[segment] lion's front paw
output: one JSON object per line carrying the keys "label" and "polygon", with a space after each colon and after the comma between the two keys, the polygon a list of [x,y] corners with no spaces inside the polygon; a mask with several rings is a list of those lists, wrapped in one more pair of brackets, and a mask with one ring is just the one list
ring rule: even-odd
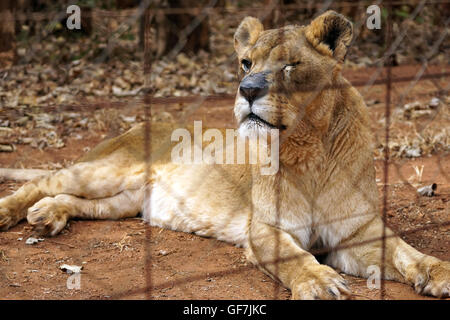
{"label": "lion's front paw", "polygon": [[441,298],[450,296],[450,262],[445,261],[441,261],[436,259],[438,262],[424,264],[416,277],[414,284],[416,292],[426,295],[430,295]]}
{"label": "lion's front paw", "polygon": [[69,218],[70,207],[66,203],[62,202],[50,197],[44,198],[28,209],[28,213],[27,217],[28,223],[32,225],[34,231],[41,235],[48,235],[53,236],[59,233],[65,226]]}
{"label": "lion's front paw", "polygon": [[336,271],[329,267],[324,265],[316,265],[303,268],[300,275],[294,280],[292,287],[292,299],[300,299],[304,300],[323,299],[331,300],[338,299],[347,299],[351,297],[351,292],[347,285],[345,280]]}

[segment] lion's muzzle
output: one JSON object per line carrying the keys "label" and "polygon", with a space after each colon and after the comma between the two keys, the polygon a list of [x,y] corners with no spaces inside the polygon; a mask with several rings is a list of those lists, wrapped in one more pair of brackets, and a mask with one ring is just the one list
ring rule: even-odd
{"label": "lion's muzzle", "polygon": [[267,94],[269,86],[268,87],[268,82],[266,79],[268,72],[260,72],[258,73],[251,74],[244,77],[240,84],[239,89],[240,94],[246,99],[251,106],[255,100]]}

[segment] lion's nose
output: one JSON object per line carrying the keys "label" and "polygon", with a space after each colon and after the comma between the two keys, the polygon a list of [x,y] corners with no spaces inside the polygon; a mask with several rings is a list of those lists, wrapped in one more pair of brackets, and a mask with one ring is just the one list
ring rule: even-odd
{"label": "lion's nose", "polygon": [[240,94],[251,104],[257,99],[261,97],[267,93],[268,86],[265,77],[265,73],[264,72],[249,75],[243,79],[239,87]]}
{"label": "lion's nose", "polygon": [[251,103],[257,98],[259,94],[262,89],[261,88],[249,87],[240,85],[240,92],[243,97],[250,103]]}

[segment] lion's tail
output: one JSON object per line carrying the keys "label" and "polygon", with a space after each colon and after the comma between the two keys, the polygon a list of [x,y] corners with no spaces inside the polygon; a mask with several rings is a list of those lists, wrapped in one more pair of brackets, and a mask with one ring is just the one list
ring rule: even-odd
{"label": "lion's tail", "polygon": [[0,180],[3,179],[10,180],[23,181],[32,180],[32,179],[46,175],[52,172],[51,170],[29,169],[16,169],[4,168],[0,168]]}

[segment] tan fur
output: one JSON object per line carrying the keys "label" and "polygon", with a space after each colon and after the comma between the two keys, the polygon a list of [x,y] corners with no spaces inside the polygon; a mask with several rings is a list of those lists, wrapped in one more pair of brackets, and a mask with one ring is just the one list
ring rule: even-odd
{"label": "tan fur", "polygon": [[[368,117],[362,97],[339,73],[352,35],[352,25],[344,17],[333,12],[326,12],[306,27],[288,26],[281,29],[264,31],[260,22],[254,18],[245,18],[235,33],[235,46],[239,60],[252,61],[247,74],[241,69],[240,77],[265,71],[270,90],[250,106],[238,92],[234,109],[240,132],[266,130],[265,126],[252,124],[248,119],[249,109],[263,120],[280,129],[280,167],[275,175],[261,175],[259,165],[212,165],[204,164],[184,165],[171,163],[170,152],[176,143],[169,140],[175,126],[152,124],[151,139],[152,156],[151,181],[146,181],[144,126],[139,125],[119,137],[103,142],[71,167],[28,182],[12,195],[0,200],[0,226],[4,231],[26,217],[36,230],[44,234],[56,235],[70,218],[118,219],[143,213],[143,217],[152,225],[209,236],[245,247],[247,257],[266,273],[290,288],[294,299],[342,299],[351,295],[345,281],[332,267],[356,276],[369,277],[369,266],[381,267],[382,251],[382,222],[380,217]],[[385,278],[412,284],[418,292],[438,296],[448,296],[450,289],[450,263],[422,254],[388,231],[386,244]],[[330,249],[325,265],[320,264],[309,251],[314,248]],[[151,198],[146,198],[145,193],[151,186]]]}

